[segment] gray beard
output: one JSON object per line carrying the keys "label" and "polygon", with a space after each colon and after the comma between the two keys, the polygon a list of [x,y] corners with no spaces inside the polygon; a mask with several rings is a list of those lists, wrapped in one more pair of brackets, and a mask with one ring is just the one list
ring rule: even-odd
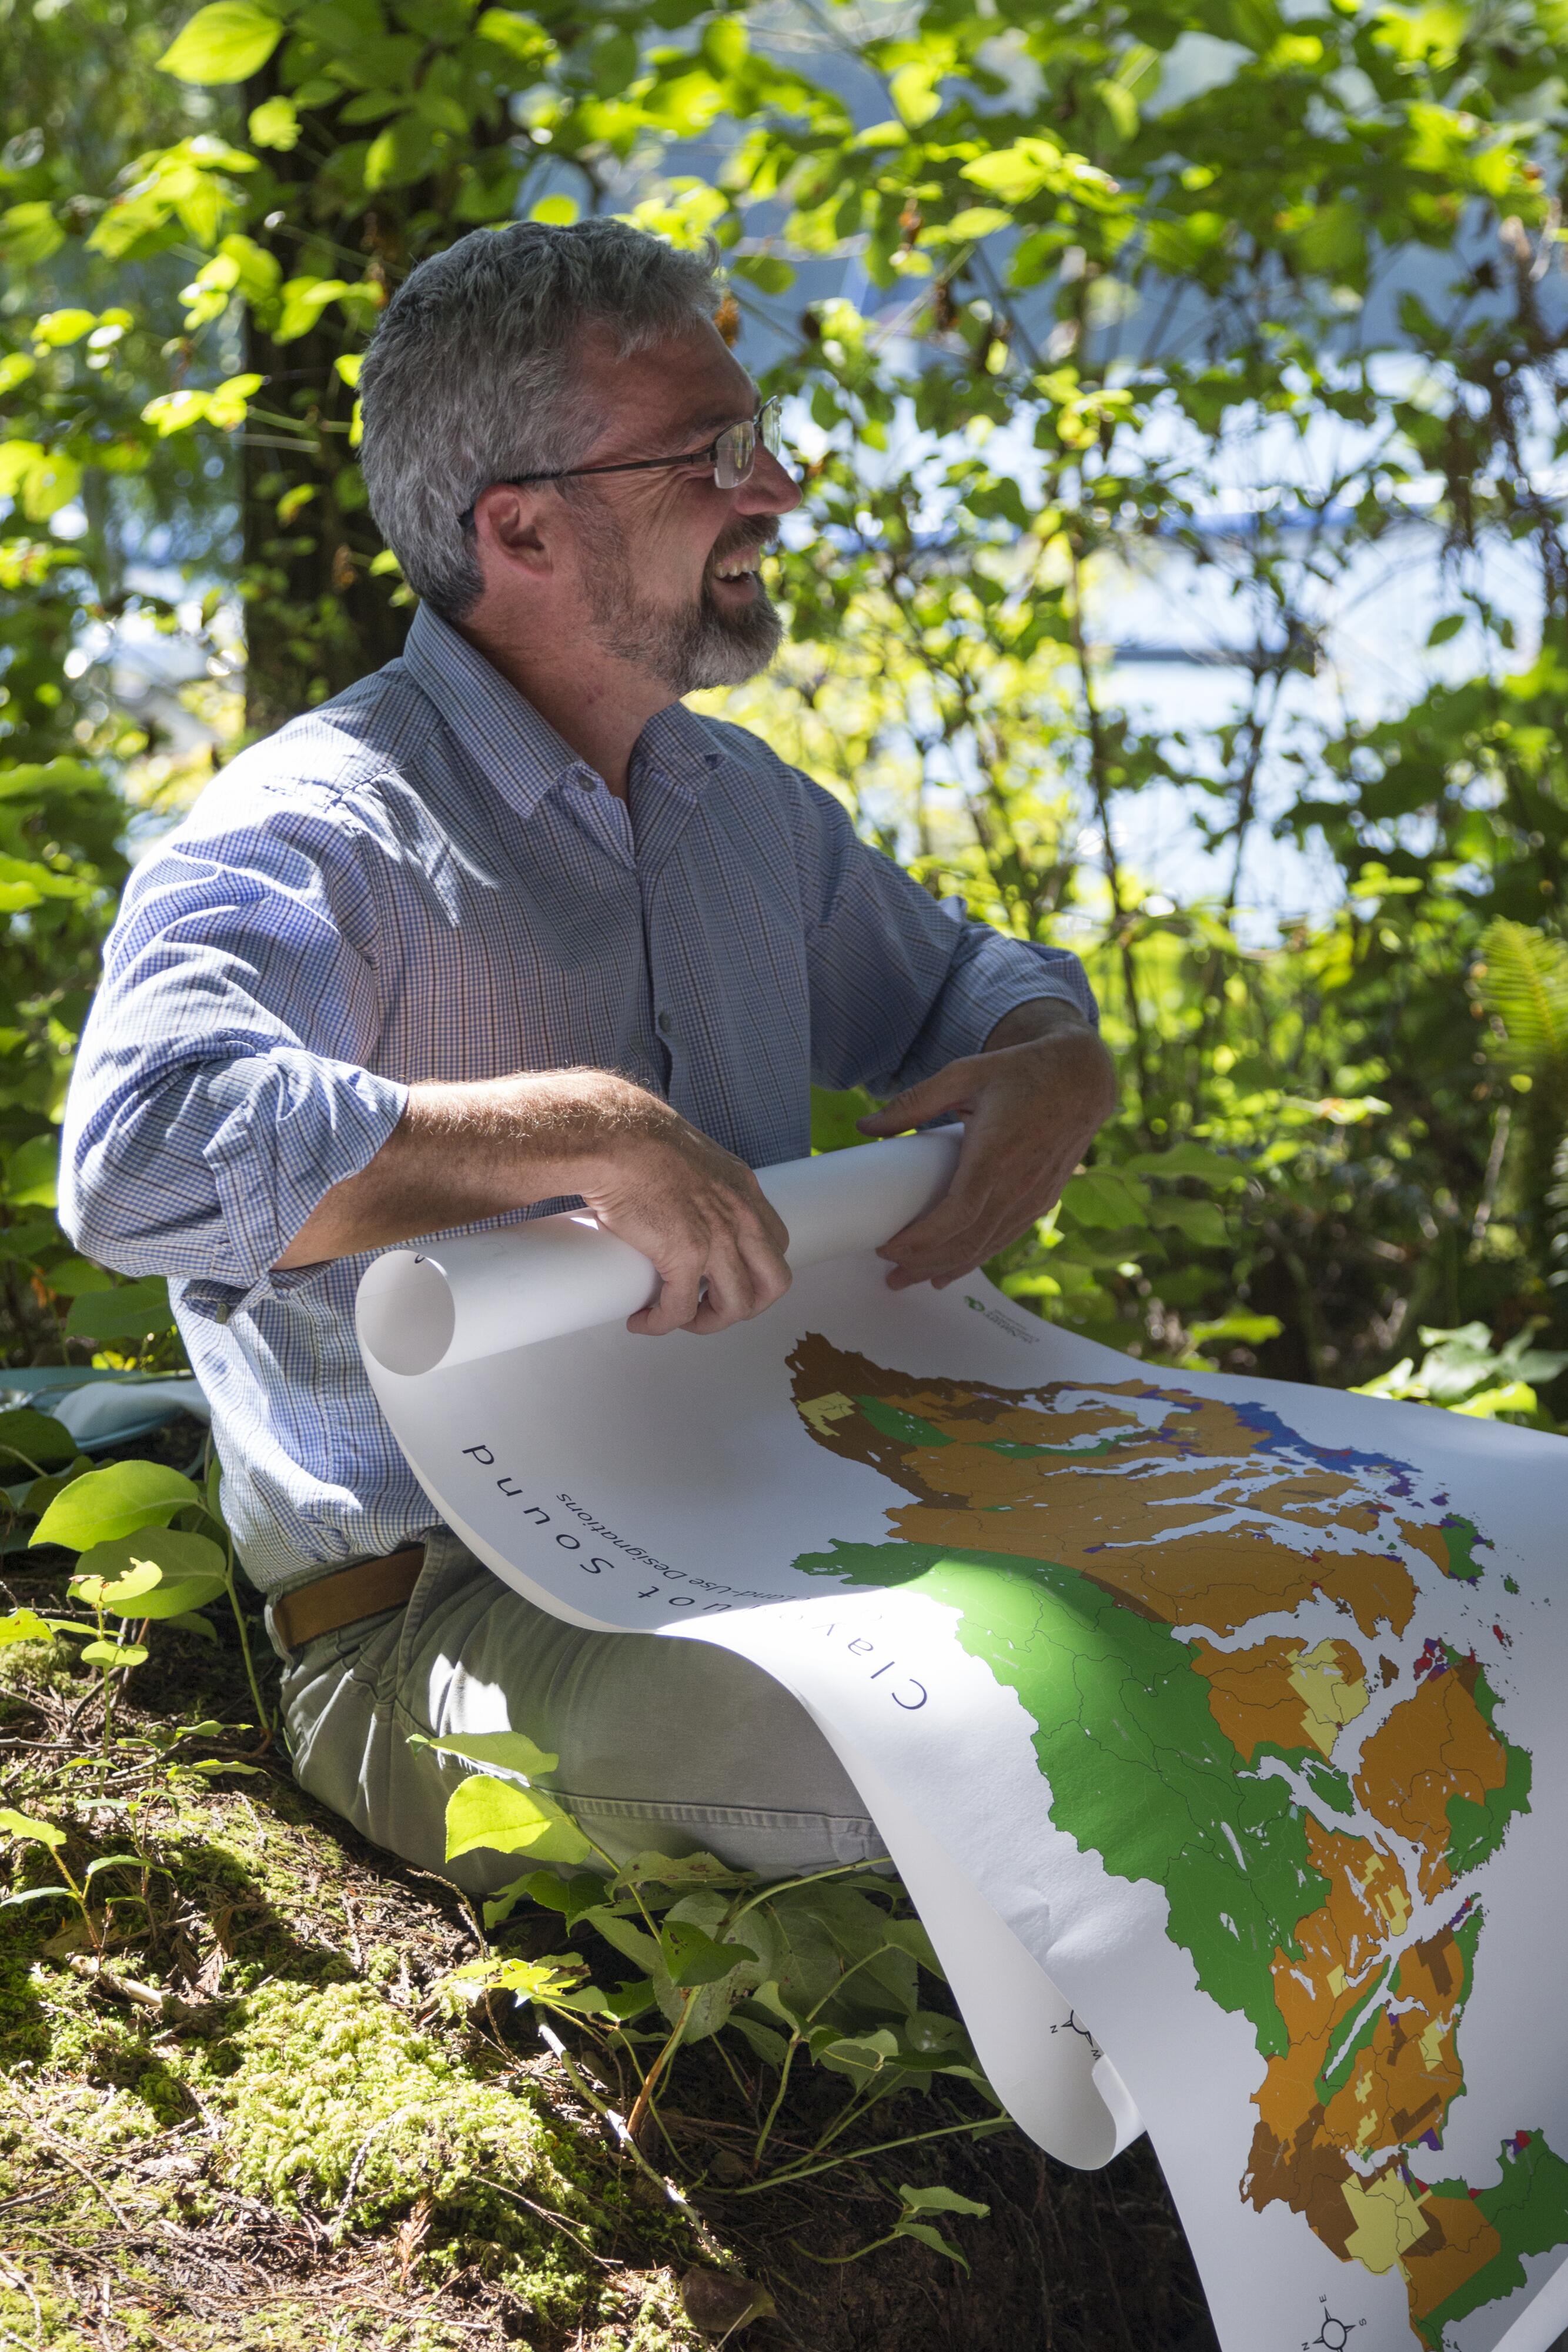
{"label": "gray beard", "polygon": [[612,518],[600,513],[588,529],[596,555],[586,582],[593,635],[601,649],[653,675],[677,698],[704,689],[740,684],[768,667],[783,638],[783,621],[758,577],[754,595],[745,607],[721,609],[706,581],[696,604],[682,612],[669,612],[637,595],[630,585],[624,538]]}

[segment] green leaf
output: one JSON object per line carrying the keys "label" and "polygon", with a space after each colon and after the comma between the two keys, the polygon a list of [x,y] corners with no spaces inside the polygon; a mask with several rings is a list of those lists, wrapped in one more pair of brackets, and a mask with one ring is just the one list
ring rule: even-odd
{"label": "green leaf", "polygon": [[242,81],[256,74],[271,57],[285,31],[280,19],[251,0],[211,0],[185,26],[157,62],[158,69],[191,83],[210,85]]}
{"label": "green leaf", "polygon": [[895,2227],[894,2235],[916,2240],[956,2263],[967,2273],[969,2263],[960,2251],[945,2239],[936,2228],[915,2221],[902,2220]]}
{"label": "green leaf", "polygon": [[52,1850],[57,1850],[66,1843],[66,1833],[53,1825],[10,1808],[0,1808],[0,1831],[24,1841],[39,1843]]}
{"label": "green leaf", "polygon": [[54,1636],[50,1624],[32,1610],[23,1607],[0,1615],[0,1649],[24,1642],[53,1640]]}
{"label": "green leaf", "polygon": [[461,1781],[446,1807],[446,1859],[451,1861],[480,1847],[506,1853],[527,1851],[541,1859],[578,1864],[591,1857],[593,1848],[564,1811],[545,1796],[479,1772]]}
{"label": "green leaf", "polygon": [[1121,1163],[1120,1172],[1174,1179],[1189,1178],[1222,1186],[1244,1181],[1246,1171],[1239,1161],[1191,1139],[1185,1139],[1163,1151],[1138,1153]]}
{"label": "green leaf", "polygon": [[80,1295],[73,1300],[64,1326],[68,1334],[101,1341],[146,1337],[167,1330],[173,1323],[166,1280],[151,1278]]}
{"label": "green leaf", "polygon": [[129,1669],[144,1663],[149,1654],[144,1646],[134,1643],[120,1644],[108,1640],[95,1640],[86,1645],[79,1654],[83,1663],[99,1665],[110,1669],[121,1667]]}
{"label": "green leaf", "polygon": [[967,2198],[942,2185],[917,2187],[901,2183],[898,2192],[905,2211],[910,2213],[936,2212],[955,2213],[979,2219],[988,2218],[990,2208],[988,2204]]}
{"label": "green leaf", "polygon": [[65,233],[57,221],[52,205],[46,201],[31,201],[12,205],[0,214],[0,253],[18,267],[35,266],[49,259],[65,242]]}
{"label": "green leaf", "polygon": [[[71,1588],[91,1605],[100,1605],[120,1614],[163,1620],[179,1618],[204,1607],[225,1591],[227,1580],[223,1551],[208,1538],[172,1528],[151,1528],[91,1548],[79,1559]],[[103,1591],[96,1602],[85,1587],[84,1579],[103,1579]],[[137,1602],[134,1612],[121,1603]]]}
{"label": "green leaf", "polygon": [[56,1543],[81,1552],[151,1526],[166,1527],[178,1511],[201,1501],[200,1492],[188,1478],[169,1467],[145,1461],[132,1461],[89,1472],[73,1481],[50,1503],[31,1539],[32,1545]]}
{"label": "green leaf", "polygon": [[58,1139],[53,1133],[26,1139],[11,1153],[4,1172],[3,1195],[6,1202],[16,1206],[33,1205],[55,1207],[57,1196]]}
{"label": "green leaf", "polygon": [[539,1906],[562,1913],[569,1931],[578,1920],[603,1906],[605,1898],[605,1881],[591,1872],[564,1878],[550,1871],[538,1871],[517,1882],[515,1891],[524,1893]]}
{"label": "green leaf", "polygon": [[1092,1228],[1117,1229],[1147,1223],[1148,1192],[1145,1183],[1108,1169],[1090,1169],[1071,1177],[1063,1191],[1062,1204],[1078,1224]]}
{"label": "green leaf", "polygon": [[1283,1326],[1274,1316],[1252,1314],[1236,1308],[1217,1319],[1194,1323],[1189,1329],[1189,1337],[1194,1346],[1201,1346],[1212,1340],[1228,1341],[1254,1348],[1281,1335]]}
{"label": "green leaf", "polygon": [[1461,614],[1450,614],[1443,616],[1432,625],[1427,642],[1428,647],[1439,646],[1458,635],[1465,625],[1465,616]]}
{"label": "green leaf", "polygon": [[559,1757],[539,1748],[527,1735],[510,1730],[489,1734],[436,1736],[418,1734],[410,1735],[408,1744],[457,1756],[468,1761],[529,1779],[556,1770]]}
{"label": "green leaf", "polygon": [[1212,1202],[1197,1202],[1182,1198],[1167,1198],[1155,1201],[1146,1211],[1147,1223],[1156,1230],[1176,1230],[1197,1247],[1223,1247],[1228,1236],[1222,1211]]}
{"label": "green leaf", "polygon": [[69,1590],[70,1597],[81,1601],[90,1607],[123,1616],[131,1614],[130,1604],[157,1586],[162,1581],[162,1571],[153,1562],[131,1562],[123,1574],[112,1581],[97,1573],[73,1575]]}
{"label": "green leaf", "polygon": [[218,1641],[218,1634],[210,1619],[200,1612],[198,1607],[176,1613],[171,1613],[162,1621],[173,1631],[192,1635],[215,1645]]}
{"label": "green leaf", "polygon": [[77,1441],[59,1420],[28,1407],[21,1407],[0,1412],[0,1460],[19,1456],[41,1468],[70,1463],[77,1455]]}
{"label": "green leaf", "polygon": [[678,1989],[686,1990],[720,1983],[743,1963],[755,1963],[759,1956],[753,1948],[738,1942],[717,1941],[692,1922],[672,1918],[664,1922],[660,1936],[661,1950],[668,1978]]}
{"label": "green leaf", "polygon": [[533,18],[517,11],[491,6],[481,13],[474,28],[477,37],[503,49],[518,64],[536,73],[554,54],[554,43]]}
{"label": "green leaf", "polygon": [[301,131],[295,100],[286,96],[277,95],[265,100],[252,110],[248,118],[249,135],[255,144],[277,152],[289,152],[297,144]]}

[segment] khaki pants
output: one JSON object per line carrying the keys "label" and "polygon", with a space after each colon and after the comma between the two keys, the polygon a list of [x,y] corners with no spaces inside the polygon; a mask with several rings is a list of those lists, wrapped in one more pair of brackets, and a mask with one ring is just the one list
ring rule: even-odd
{"label": "khaki pants", "polygon": [[427,1537],[424,1568],[407,1608],[365,1620],[290,1653],[272,1635],[284,1664],[284,1717],[298,1780],[377,1844],[484,1895],[528,1870],[528,1856],[479,1851],[444,1862],[444,1808],[468,1765],[407,1743],[408,1732],[444,1736],[517,1730],[560,1759],[546,1782],[595,1842],[619,1861],[651,1848],[674,1856],[703,1849],[735,1866],[779,1877],[885,1857],[883,1844],[852,1783],[805,1711],[759,1668],[706,1643],[583,1631],[536,1608],[489,1572],[447,1528]]}

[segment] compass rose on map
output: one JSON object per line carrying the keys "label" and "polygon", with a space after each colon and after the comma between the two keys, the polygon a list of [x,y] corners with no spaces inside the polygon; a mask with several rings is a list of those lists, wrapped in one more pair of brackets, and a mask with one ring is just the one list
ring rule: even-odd
{"label": "compass rose on map", "polygon": [[1366,2325],[1364,2318],[1352,2322],[1341,2319],[1330,2312],[1325,2296],[1320,2298],[1323,2315],[1318,2334],[1311,2339],[1303,2339],[1301,2352],[1345,2352],[1354,2333]]}
{"label": "compass rose on map", "polygon": [[1067,2020],[1051,2025],[1050,2032],[1053,2036],[1059,2032],[1067,2032],[1079,2035],[1088,2042],[1093,2056],[1097,2061],[1103,2053],[1092,2032],[1076,2016],[1075,2011],[1070,2011]]}

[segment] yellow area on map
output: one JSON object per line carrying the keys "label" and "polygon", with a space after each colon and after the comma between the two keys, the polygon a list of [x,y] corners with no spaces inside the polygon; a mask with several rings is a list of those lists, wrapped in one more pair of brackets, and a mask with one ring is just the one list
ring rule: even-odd
{"label": "yellow area on map", "polygon": [[1273,1746],[1287,1753],[1312,1746],[1327,1758],[1342,1727],[1364,1711],[1368,1702],[1364,1665],[1351,1644],[1328,1638],[1312,1647],[1291,1636],[1270,1636],[1241,1651],[1223,1652],[1201,1637],[1195,1644],[1194,1667],[1210,1683],[1209,1706],[1216,1721],[1245,1761],[1250,1763],[1260,1747]]}
{"label": "yellow area on map", "polygon": [[1300,1651],[1288,1678],[1303,1703],[1302,1728],[1325,1757],[1329,1755],[1341,1729],[1366,1709],[1368,1700],[1364,1670],[1358,1654],[1346,1644],[1326,1639],[1312,1649]]}
{"label": "yellow area on map", "polygon": [[[1208,1712],[1245,1769],[1272,1748],[1310,1776],[1372,1704],[1413,1668],[1397,1652],[1416,1607],[1416,1577],[1452,1573],[1448,1524],[1428,1524],[1375,1456],[1303,1461],[1267,1414],[1134,1376],[1124,1382],[1019,1392],[906,1375],[809,1336],[791,1360],[803,1419],[829,1451],[875,1466],[910,1498],[888,1509],[889,1533],[913,1544],[1056,1563],[1177,1634],[1206,1686]],[[1267,2057],[1242,2195],[1260,2212],[1282,2202],[1339,2258],[1405,2280],[1413,2324],[1439,2310],[1499,2256],[1500,2232],[1472,2197],[1425,2188],[1408,2161],[1418,2147],[1437,2147],[1465,2084],[1457,2045],[1479,1921],[1466,1905],[1416,1943],[1406,1944],[1416,1909],[1452,1884],[1450,1803],[1461,1797],[1479,1807],[1508,1784],[1510,1752],[1489,1721],[1478,1661],[1428,1644],[1409,1686],[1363,1743],[1351,1782],[1361,1828],[1332,1828],[1302,1808],[1307,1863],[1326,1891],[1273,1956],[1269,1979],[1283,2036]],[[1323,1603],[1354,1622],[1380,1650],[1375,1679],[1353,1642],[1323,1632]],[[1280,1621],[1313,1603],[1309,1631],[1279,1630]]]}
{"label": "yellow area on map", "polygon": [[1345,2243],[1344,2252],[1378,2276],[1390,2270],[1404,2253],[1425,2235],[1428,2226],[1418,2197],[1397,2172],[1390,2170],[1364,2184],[1353,2175],[1343,2182],[1343,2194],[1355,2224]]}
{"label": "yellow area on map", "polygon": [[833,1423],[842,1419],[856,1410],[854,1399],[841,1393],[831,1393],[812,1400],[800,1402],[797,1407],[801,1416],[819,1436],[827,1435]]}

